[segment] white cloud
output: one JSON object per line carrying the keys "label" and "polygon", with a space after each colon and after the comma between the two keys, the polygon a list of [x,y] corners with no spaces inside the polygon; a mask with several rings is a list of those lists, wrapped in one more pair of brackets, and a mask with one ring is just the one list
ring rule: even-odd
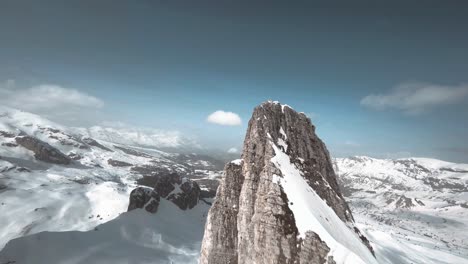
{"label": "white cloud", "polygon": [[0,85],[0,104],[41,115],[58,122],[73,124],[88,122],[96,118],[99,110],[103,108],[104,102],[100,99],[80,91],[73,89],[66,88],[56,85],[46,84],[25,88],[17,86],[14,80],[9,80]]}
{"label": "white cloud", "polygon": [[233,147],[229,149],[228,150],[227,152],[231,154],[235,154],[239,153],[239,150],[236,148]]}
{"label": "white cloud", "polygon": [[395,87],[388,94],[372,94],[365,97],[360,101],[361,105],[377,110],[396,109],[409,114],[419,114],[425,112],[430,109],[438,106],[458,103],[464,100],[468,95],[468,85],[449,86],[423,83],[405,83]]}
{"label": "white cloud", "polygon": [[242,121],[238,114],[231,112],[227,112],[220,110],[214,112],[207,117],[207,121],[211,123],[228,126],[232,126],[241,125]]}

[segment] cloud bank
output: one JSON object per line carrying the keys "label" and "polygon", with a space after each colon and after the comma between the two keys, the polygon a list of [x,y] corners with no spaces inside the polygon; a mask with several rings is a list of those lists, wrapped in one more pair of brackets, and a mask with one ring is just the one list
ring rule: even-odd
{"label": "cloud bank", "polygon": [[227,112],[220,110],[214,112],[207,117],[207,121],[211,123],[218,124],[218,125],[231,126],[241,125],[242,121],[238,114],[231,112]]}
{"label": "cloud bank", "polygon": [[50,85],[48,84],[35,86],[27,89],[19,89],[14,87],[11,80],[6,83],[4,88],[0,87],[1,101],[13,107],[22,108],[29,111],[45,109],[51,109],[72,106],[96,108],[100,108],[104,106],[104,102],[97,98],[82,92],[80,92],[74,89],[69,89],[56,85]]}
{"label": "cloud bank", "polygon": [[456,86],[449,86],[424,83],[405,83],[395,87],[389,92],[385,94],[372,94],[365,97],[360,101],[361,105],[369,108],[378,110],[395,109],[402,111],[408,114],[420,114],[428,111],[429,110],[440,106],[454,104],[464,101],[468,95],[468,85],[464,84]]}
{"label": "cloud bank", "polygon": [[51,84],[44,84],[26,88],[18,87],[13,79],[0,84],[0,104],[15,108],[21,110],[34,113],[48,118],[58,122],[70,125],[82,124],[94,122],[98,115],[100,110],[104,107],[104,102],[100,99],[80,91]]}

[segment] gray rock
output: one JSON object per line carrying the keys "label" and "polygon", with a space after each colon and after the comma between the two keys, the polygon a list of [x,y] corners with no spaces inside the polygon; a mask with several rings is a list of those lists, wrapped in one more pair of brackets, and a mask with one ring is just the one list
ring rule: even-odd
{"label": "gray rock", "polygon": [[13,133],[12,133],[5,131],[1,131],[0,129],[0,136],[7,138],[14,138],[16,135]]}
{"label": "gray rock", "polygon": [[186,178],[175,174],[170,175],[162,176],[157,181],[154,189],[159,193],[161,197],[165,198],[171,201],[178,206],[181,210],[192,209],[196,205],[197,205],[200,198],[200,189],[197,183]]}
{"label": "gray rock", "polygon": [[143,208],[147,211],[151,213],[156,213],[160,202],[160,197],[158,193],[154,190],[150,188],[142,187],[138,187],[132,191],[130,195],[129,202],[128,211],[130,211],[139,208]]}
{"label": "gray rock", "polygon": [[101,149],[107,151],[112,152],[114,151],[104,146],[95,140],[91,138],[87,137],[83,138],[82,137],[82,141],[88,145],[97,147]]}
{"label": "gray rock", "polygon": [[71,163],[71,159],[57,149],[53,147],[47,143],[40,140],[36,138],[29,136],[19,136],[15,138],[17,143],[25,148],[30,150],[34,152],[34,157],[39,160],[51,163],[67,165]]}
{"label": "gray rock", "polygon": [[237,218],[239,207],[239,198],[244,179],[242,172],[242,166],[232,163],[228,163],[225,168],[225,176],[218,188],[216,198],[209,212],[205,229],[205,235],[202,248],[200,263],[227,263],[236,264],[238,260],[237,248],[238,244],[238,239]]}
{"label": "gray rock", "polygon": [[[293,213],[289,207],[289,201],[281,186],[273,182],[273,175],[281,175],[281,171],[270,161],[275,154],[270,142],[276,143],[281,138],[288,145],[287,149],[283,149],[293,162],[303,173],[304,178],[314,190],[334,211],[341,220],[353,226],[353,218],[351,212],[340,191],[329,154],[324,144],[317,136],[310,119],[288,107],[272,102],[267,102],[255,108],[249,123],[243,147],[242,162],[238,165],[231,163],[226,166],[225,174],[218,189],[215,201],[208,215],[201,252],[200,263],[205,264],[240,263],[274,264],[291,263],[324,263],[330,249],[315,233],[309,231],[303,239],[299,238]],[[361,238],[364,244],[370,248],[368,241]],[[328,263],[334,263],[332,258]],[[277,148],[283,147],[278,143]],[[350,228],[350,232],[356,231]]]}
{"label": "gray rock", "polygon": [[125,162],[117,160],[111,159],[109,159],[108,162],[109,165],[116,167],[127,167],[132,166],[132,164]]}
{"label": "gray rock", "polygon": [[191,209],[197,205],[200,199],[200,189],[197,183],[185,178],[181,177],[176,174],[172,174],[159,178],[156,183],[154,188],[142,187],[138,187],[132,191],[130,195],[128,211],[138,208],[143,208],[149,212],[156,213],[161,199],[163,198],[172,202],[182,210]]}
{"label": "gray rock", "polygon": [[135,149],[121,147],[116,145],[114,145],[114,148],[118,149],[129,155],[137,156],[138,157],[153,158],[153,156],[143,152],[135,150]]}
{"label": "gray rock", "polygon": [[1,146],[12,147],[16,147],[19,145],[11,142],[6,142],[1,144],[3,145]]}

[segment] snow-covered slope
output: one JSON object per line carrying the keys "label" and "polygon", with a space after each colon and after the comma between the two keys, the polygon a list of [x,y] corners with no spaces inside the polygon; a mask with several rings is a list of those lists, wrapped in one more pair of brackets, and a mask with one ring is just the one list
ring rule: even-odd
{"label": "snow-covered slope", "polygon": [[[94,139],[74,128],[65,127],[33,114],[1,106],[0,112],[0,249],[11,239],[44,231],[83,231],[92,230],[96,225],[112,220],[127,210],[129,194],[132,189],[139,185],[153,186],[156,179],[161,176],[175,174],[196,180],[204,190],[211,190],[217,187],[217,179],[220,175],[219,164],[215,159],[195,154],[188,155],[161,151],[157,149],[125,145],[114,142]],[[56,156],[61,158],[60,162],[54,162]]]}
{"label": "snow-covered slope", "polygon": [[208,205],[200,202],[194,209],[183,211],[169,201],[162,200],[157,214],[152,215],[141,209],[137,209],[123,214],[111,221],[101,225],[90,231],[84,232],[43,232],[11,241],[0,254],[0,263],[42,264],[59,263],[63,264],[92,263],[126,264],[131,263],[158,263],[162,264],[183,263],[197,263],[203,232]]}
{"label": "snow-covered slope", "polygon": [[355,233],[351,231],[352,227],[341,220],[332,209],[315,191],[302,176],[303,173],[291,162],[289,156],[272,143],[272,146],[276,155],[271,160],[281,172],[282,177],[276,175],[273,179],[275,183],[281,185],[290,203],[290,207],[294,215],[296,223],[300,236],[304,238],[306,231],[314,231],[330,248],[329,256],[332,256],[334,261],[337,263],[356,264],[377,263],[368,248],[363,244]]}
{"label": "snow-covered slope", "polygon": [[368,157],[335,158],[335,169],[339,176],[341,186],[346,198],[349,202],[358,225],[370,239],[376,251],[377,259],[382,263],[468,263],[468,165],[451,163],[433,159],[423,158],[416,158],[392,160],[386,159],[376,159]]}

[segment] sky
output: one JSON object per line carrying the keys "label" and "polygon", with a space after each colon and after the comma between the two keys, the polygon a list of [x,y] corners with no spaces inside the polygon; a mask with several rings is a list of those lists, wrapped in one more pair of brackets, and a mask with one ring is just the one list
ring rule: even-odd
{"label": "sky", "polygon": [[0,103],[42,115],[66,125],[83,127],[108,126],[174,133],[187,138],[203,147],[235,152],[241,150],[248,121],[255,106],[269,99],[280,101],[309,116],[333,156],[367,155],[380,158],[431,157],[451,161],[468,163],[468,15],[468,3],[461,1],[330,1],[313,1],[289,3],[285,1],[87,1],[42,1],[0,0]]}

